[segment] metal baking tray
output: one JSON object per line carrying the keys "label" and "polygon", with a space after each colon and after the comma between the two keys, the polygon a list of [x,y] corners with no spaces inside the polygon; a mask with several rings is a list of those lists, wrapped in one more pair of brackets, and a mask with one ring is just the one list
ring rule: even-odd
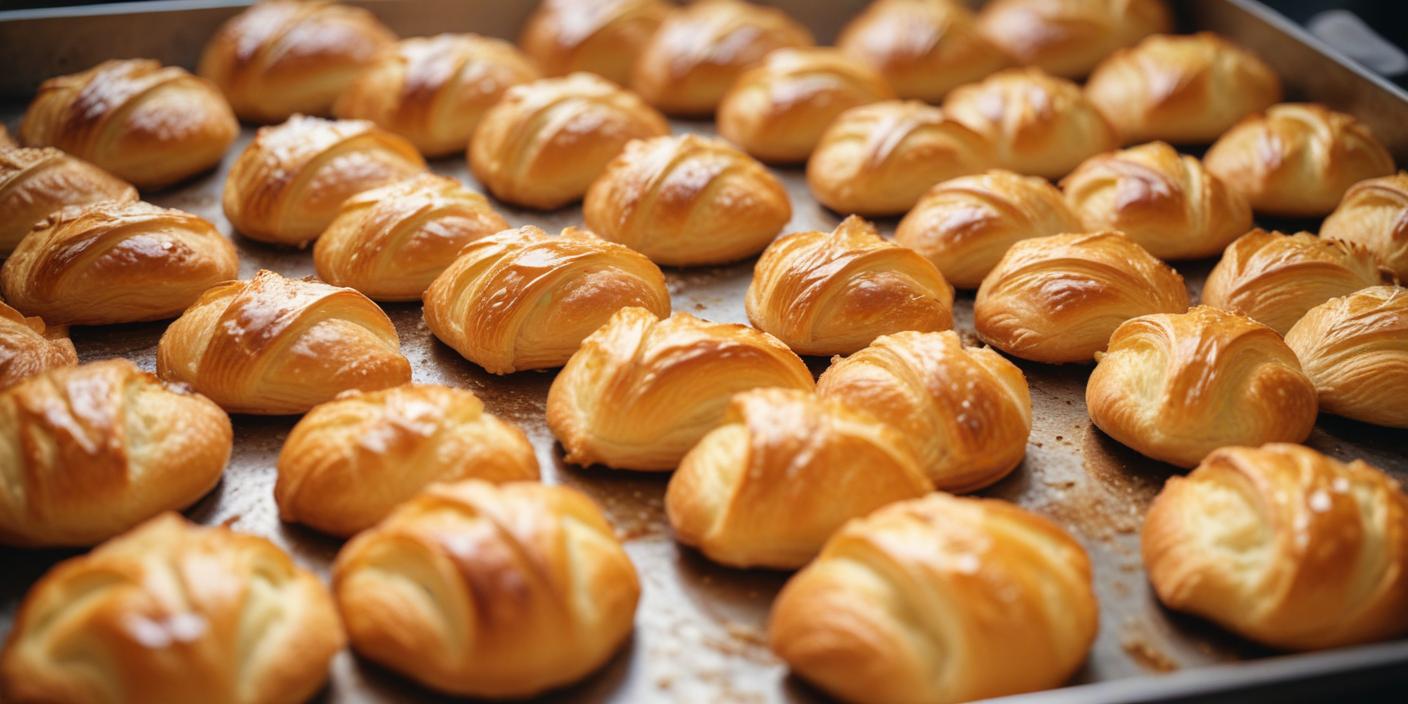
{"label": "metal baking tray", "polygon": [[[1086,664],[1065,688],[1023,696],[1034,702],[1316,700],[1347,696],[1404,697],[1408,684],[1408,640],[1294,656],[1278,654],[1240,640],[1207,623],[1162,609],[1144,578],[1137,547],[1144,509],[1174,468],[1139,457],[1092,428],[1082,399],[1088,365],[1049,366],[1018,361],[1031,385],[1035,418],[1025,461],[1011,476],[981,494],[1009,500],[1053,518],[1070,530],[1091,554],[1101,608],[1100,633]],[[787,573],[723,569],[671,540],[661,501],[668,477],[569,466],[544,423],[545,396],[553,373],[487,374],[430,336],[417,303],[384,306],[395,322],[417,380],[473,389],[493,412],[522,426],[536,447],[546,481],[574,485],[602,503],[640,571],[644,589],[633,638],[603,670],[543,701],[807,702],[825,698],[793,676],[765,647],[766,612]],[[248,2],[184,0],[0,13],[0,118],[13,127],[39,81],[110,58],[145,56],[190,68],[216,26]],[[1314,99],[1355,114],[1370,124],[1403,164],[1408,164],[1408,95],[1340,58],[1284,19],[1249,0],[1189,0],[1175,3],[1182,30],[1215,30],[1258,51],[1278,69],[1292,99]],[[220,486],[186,513],[195,520],[266,536],[290,552],[300,563],[324,575],[341,542],[279,521],[272,497],[277,452],[296,419],[236,416],[234,454]],[[402,36],[449,31],[470,31],[512,38],[532,7],[532,0],[370,0],[362,2]],[[666,272],[675,307],[716,321],[746,322],[742,301],[753,263]],[[1408,482],[1408,434],[1323,416],[1307,444],[1337,458],[1363,458]],[[323,700],[339,702],[417,702],[443,699],[347,652],[337,656]],[[152,370],[155,345],[165,323],[73,329],[73,340],[83,361],[123,355]],[[7,633],[23,593],[44,571],[76,551],[0,551],[0,633]],[[172,189],[144,195],[154,203],[198,213],[232,233],[219,205],[225,171],[253,132],[247,127],[219,170]],[[243,277],[267,267],[290,276],[312,275],[310,252],[269,246],[236,237]],[[865,0],[784,0],[780,4],[827,42]],[[839,219],[809,197],[801,169],[779,169],[794,203],[794,217],[786,230],[831,229]],[[579,207],[542,213],[495,204],[513,225],[536,224],[552,232],[581,220]],[[957,329],[972,336],[972,293],[957,297]],[[434,170],[474,184],[461,157],[434,162]],[[1212,261],[1178,265],[1196,295]],[[678,132],[711,132],[709,122],[674,122]],[[881,220],[882,229],[893,231],[895,220]],[[1314,223],[1266,223],[1316,228]],[[808,361],[818,373],[827,360]]]}

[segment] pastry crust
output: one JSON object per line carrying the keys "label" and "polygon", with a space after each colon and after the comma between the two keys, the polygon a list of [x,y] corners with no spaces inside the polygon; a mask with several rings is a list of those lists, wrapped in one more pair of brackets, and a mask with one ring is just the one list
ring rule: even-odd
{"label": "pastry crust", "polygon": [[1396,286],[1374,286],[1331,300],[1310,309],[1285,335],[1286,343],[1295,351],[1306,374],[1316,386],[1321,410],[1362,421],[1390,427],[1408,428],[1408,289]]}
{"label": "pastry crust", "polygon": [[1022,65],[1032,65],[1055,75],[1074,79],[1086,76],[1106,57],[1121,48],[1134,45],[1146,36],[1173,31],[1173,16],[1164,0],[994,0],[986,4],[979,16],[979,27],[986,37]]}
{"label": "pastry crust", "polygon": [[1012,59],[981,34],[973,12],[954,0],[875,0],[843,28],[836,43],[841,50],[877,70],[901,98],[937,102],[956,86],[977,81],[1012,64]]}
{"label": "pastry crust", "polygon": [[77,362],[76,350],[68,336],[67,326],[48,326],[38,317],[27,317],[5,303],[0,302],[0,391],[9,388],[29,377],[57,368],[75,366]]}
{"label": "pastry crust", "polygon": [[637,59],[652,36],[671,11],[672,5],[662,0],[543,0],[529,18],[519,38],[519,44],[543,72],[551,76],[564,75],[579,71],[594,73],[622,86],[628,84]]}
{"label": "pastry crust", "polygon": [[0,124],[0,149],[17,148],[19,145],[11,135],[6,127],[2,124]]}
{"label": "pastry crust", "polygon": [[137,192],[131,185],[84,161],[72,157],[57,149],[0,148],[0,257],[8,257],[27,234],[50,215],[66,206],[85,205],[107,200],[128,202],[137,200]]}
{"label": "pastry crust", "polygon": [[1335,211],[1323,221],[1320,231],[1320,237],[1354,242],[1369,249],[1375,256],[1380,265],[1389,271],[1401,281],[1408,282],[1408,172],[1401,171],[1394,175],[1361,181],[1349,189]]}

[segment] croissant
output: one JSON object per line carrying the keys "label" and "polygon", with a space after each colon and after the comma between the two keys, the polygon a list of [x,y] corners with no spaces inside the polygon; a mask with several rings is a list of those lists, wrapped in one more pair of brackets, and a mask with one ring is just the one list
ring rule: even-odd
{"label": "croissant", "polygon": [[1364,124],[1347,114],[1336,112],[1317,104],[1281,104],[1244,119],[1222,136],[1203,157],[1207,170],[1247,197],[1256,212],[1270,216],[1322,217],[1332,211],[1352,185],[1362,180],[1394,174],[1394,159]]}
{"label": "croissant", "polygon": [[876,0],[843,27],[836,43],[841,50],[876,69],[902,98],[936,102],[957,86],[979,80],[1010,65],[1012,60],[981,34],[972,11],[951,0]]}
{"label": "croissant", "polygon": [[1400,172],[1395,175],[1361,181],[1350,188],[1335,211],[1325,219],[1320,230],[1320,237],[1353,242],[1370,249],[1380,265],[1402,281],[1408,281],[1408,172]]}
{"label": "croissant", "polygon": [[1303,446],[1271,443],[1261,447],[1227,447],[1212,452],[1188,477],[1171,477],[1148,511],[1142,534],[1143,561],[1159,599],[1170,608],[1201,615],[1248,638],[1273,647],[1297,650],[1327,648],[1399,637],[1408,632],[1408,499],[1393,479],[1361,460],[1344,464]]}
{"label": "croissant", "polygon": [[28,233],[50,215],[66,206],[90,204],[106,200],[129,202],[137,199],[137,192],[132,186],[92,165],[52,148],[36,149],[0,149],[0,257],[8,257]]}
{"label": "croissant", "polygon": [[75,366],[77,362],[76,350],[68,336],[66,326],[48,326],[38,317],[27,317],[5,303],[0,302],[0,392],[28,378],[52,369]]}
{"label": "croissant", "polygon": [[662,271],[643,255],[578,228],[568,228],[555,238],[531,225],[477,240],[466,246],[456,260],[426,289],[424,317],[432,333],[466,358],[494,374],[562,366],[576,352],[583,340],[609,320],[621,307],[640,306],[659,316],[668,316],[672,306]]}
{"label": "croissant", "polygon": [[333,589],[354,648],[360,654],[435,689],[456,695],[480,697],[525,697],[581,679],[604,664],[629,637],[640,592],[637,573],[599,507],[588,496],[567,487],[521,482],[498,486],[475,480],[435,486],[403,505],[375,527],[354,538],[340,551],[333,569]]}
{"label": "croissant", "polygon": [[620,85],[628,84],[636,61],[651,37],[668,15],[673,5],[661,0],[544,0],[529,18],[518,43],[545,73],[556,76],[581,71],[594,73]]}
{"label": "croissant", "polygon": [[983,171],[997,160],[989,139],[944,114],[940,109],[918,102],[884,101],[847,110],[832,122],[807,163],[807,180],[814,198],[827,207],[840,213],[868,215],[893,215],[910,210],[930,187],[947,179]]}
{"label": "croissant", "polygon": [[207,290],[159,339],[156,367],[161,378],[188,384],[230,412],[273,415],[302,413],[348,389],[376,390],[410,382],[411,366],[399,350],[399,339],[390,320],[376,304],[354,290],[287,278],[263,269],[250,280],[225,283]]}
{"label": "croissant", "polygon": [[83,555],[62,561],[33,586],[21,606],[0,661],[0,680],[6,702],[141,702],[145,704],[180,704],[197,700],[237,704],[292,704],[310,699],[325,683],[331,661],[346,640],[330,595],[315,575],[297,566],[291,558],[268,540],[218,527],[199,527],[167,512]]}
{"label": "croissant", "polygon": [[566,461],[583,466],[598,463],[619,469],[648,470],[673,470],[687,451],[724,418],[729,400],[735,393],[765,386],[809,390],[815,385],[806,364],[776,338],[747,326],[711,323],[681,312],[664,319],[641,307],[624,308],[585,340],[550,386],[546,408],[548,426],[566,450]]}
{"label": "croissant", "polygon": [[0,124],[0,150],[18,147],[18,145],[3,124]]}
{"label": "croissant", "polygon": [[995,45],[1024,65],[1032,65],[1055,75],[1073,79],[1085,76],[1103,60],[1118,49],[1134,45],[1148,35],[1171,32],[1173,28],[1173,16],[1164,0],[994,0],[986,4],[978,18],[980,31]]}
{"label": "croissant", "polygon": [[239,265],[234,245],[207,220],[191,214],[139,202],[108,201],[63,209],[41,224],[23,240],[0,270],[0,282],[7,300],[20,311],[57,323],[95,325],[166,319],[179,315],[208,287],[236,277]]}
{"label": "croissant", "polygon": [[955,497],[939,492],[898,503],[847,524],[830,539],[818,558],[789,581],[773,605],[768,631],[770,646],[794,673],[845,701],[950,703],[1027,692],[1060,685],[1080,667],[1097,633],[1098,611],[1088,556],[1075,540],[1049,520],[1004,501]]}
{"label": "croissant", "polygon": [[509,228],[505,219],[492,209],[485,197],[464,187],[456,179],[425,173],[354,195],[343,202],[336,217],[315,243],[313,255],[318,276],[330,284],[354,288],[374,299],[384,301],[419,300],[432,281],[452,263],[466,243]]}
{"label": "croissant", "polygon": [[1285,334],[1286,343],[1296,354],[1305,372],[1317,388],[1320,410],[1383,426],[1408,428],[1408,345],[1408,289],[1394,286],[1374,286],[1328,301],[1311,309]]}
{"label": "croissant", "polygon": [[1216,176],[1210,174],[1196,158],[1179,154],[1168,144],[1157,142],[1089,158],[1061,182],[1070,209],[1078,215],[1087,231],[1110,229],[1122,231],[1152,254],[1166,260],[1207,258],[1215,255],[1252,226],[1252,210],[1246,199]]}
{"label": "croissant", "polygon": [[867,346],[878,336],[906,330],[935,331],[952,328],[953,291],[937,268],[917,252],[884,240],[870,223],[851,215],[830,234],[816,231],[789,234],[772,243],[758,261],[744,301],[747,314],[753,325],[777,337],[799,354],[814,355],[849,354]]}

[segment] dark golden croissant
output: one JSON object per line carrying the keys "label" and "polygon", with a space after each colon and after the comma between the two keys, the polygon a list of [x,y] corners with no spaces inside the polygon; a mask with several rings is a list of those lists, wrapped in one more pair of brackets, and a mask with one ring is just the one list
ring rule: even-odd
{"label": "dark golden croissant", "polygon": [[543,0],[529,18],[519,38],[520,46],[546,74],[556,76],[581,71],[594,73],[622,86],[628,84],[637,59],[652,36],[671,11],[672,4],[663,0]]}
{"label": "dark golden croissant", "polygon": [[1033,65],[1053,74],[1073,79],[1085,76],[1110,54],[1121,48],[1133,45],[1148,35],[1173,31],[1173,16],[1164,0],[994,0],[985,5],[979,16],[979,28],[989,40],[1024,65]]}
{"label": "dark golden croissant", "polygon": [[11,387],[27,378],[52,369],[77,365],[76,350],[67,335],[67,326],[48,326],[38,317],[27,317],[5,303],[0,302],[0,390]]}
{"label": "dark golden croissant", "polygon": [[961,4],[950,0],[875,0],[843,28],[836,42],[838,48],[878,70],[901,98],[938,102],[954,87],[979,80],[1011,64],[1013,60],[980,33],[974,14]]}
{"label": "dark golden croissant", "polygon": [[1337,208],[1323,223],[1320,230],[1320,237],[1354,242],[1369,249],[1375,256],[1381,266],[1393,273],[1400,281],[1408,282],[1408,172],[1401,171],[1394,175],[1361,181],[1350,188]]}
{"label": "dark golden croissant", "polygon": [[1408,428],[1408,289],[1396,286],[1375,286],[1338,298],[1334,298],[1309,310],[1285,335],[1286,343],[1295,351],[1306,374],[1316,386],[1321,410],[1367,422],[1391,427]]}
{"label": "dark golden croissant", "polygon": [[51,214],[67,206],[84,205],[107,200],[129,202],[137,199],[137,192],[132,186],[94,166],[55,149],[0,148],[0,257],[8,257],[24,236]]}

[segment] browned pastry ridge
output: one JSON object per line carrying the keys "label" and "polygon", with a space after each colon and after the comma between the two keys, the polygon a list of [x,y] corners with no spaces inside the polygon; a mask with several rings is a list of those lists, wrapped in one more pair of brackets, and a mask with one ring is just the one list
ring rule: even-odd
{"label": "browned pastry ridge", "polygon": [[875,0],[843,28],[836,42],[837,47],[849,55],[867,63],[881,74],[901,98],[937,102],[956,86],[979,80],[1011,64],[1013,60],[982,35],[972,12],[955,0]]}
{"label": "browned pastry ridge", "polygon": [[1021,64],[1036,66],[1052,74],[1074,79],[1085,76],[1110,54],[1121,48],[1133,45],[1148,35],[1171,32],[1174,18],[1164,0],[994,0],[985,5],[979,16],[979,28],[987,38]]}
{"label": "browned pastry ridge", "polygon": [[1321,411],[1389,427],[1408,428],[1408,289],[1395,286],[1374,286],[1328,301],[1309,310],[1285,335],[1286,342],[1296,353],[1305,372],[1316,387]]}
{"label": "browned pastry ridge", "polygon": [[637,59],[652,36],[671,11],[672,4],[663,0],[543,0],[528,19],[519,38],[519,44],[545,74],[554,76],[583,71],[597,74],[619,85],[628,85]]}
{"label": "browned pastry ridge", "polygon": [[5,303],[0,302],[0,391],[8,388],[27,378],[52,369],[77,365],[76,350],[68,336],[67,326],[48,326],[38,317],[27,317]]}
{"label": "browned pastry ridge", "polygon": [[24,236],[51,214],[67,206],[88,204],[106,200],[125,202],[137,200],[137,192],[132,186],[94,166],[53,148],[35,149],[0,147],[0,257],[9,257]]}
{"label": "browned pastry ridge", "polygon": [[1394,175],[1361,181],[1350,188],[1337,208],[1323,223],[1320,230],[1320,237],[1354,242],[1369,249],[1375,256],[1381,266],[1393,273],[1400,281],[1408,282],[1408,172],[1401,171]]}

